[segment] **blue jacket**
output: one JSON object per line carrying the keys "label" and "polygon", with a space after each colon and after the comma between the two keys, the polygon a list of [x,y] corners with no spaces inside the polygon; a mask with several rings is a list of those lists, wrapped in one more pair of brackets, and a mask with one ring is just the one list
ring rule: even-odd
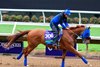
{"label": "blue jacket", "polygon": [[58,26],[60,24],[62,27],[64,29],[69,26],[67,20],[67,18],[65,18],[63,13],[61,13],[57,15],[51,20],[51,24],[52,23],[56,26]]}

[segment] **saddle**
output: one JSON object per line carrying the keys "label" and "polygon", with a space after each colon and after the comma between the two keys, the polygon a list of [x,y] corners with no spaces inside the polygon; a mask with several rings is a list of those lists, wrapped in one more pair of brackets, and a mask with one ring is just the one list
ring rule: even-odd
{"label": "saddle", "polygon": [[59,40],[57,41],[60,42],[60,40],[63,34],[62,29],[59,33],[59,37],[58,35],[57,39],[54,38],[54,32],[52,31],[47,30],[45,33],[45,43],[48,45],[53,45],[55,43],[54,40]]}

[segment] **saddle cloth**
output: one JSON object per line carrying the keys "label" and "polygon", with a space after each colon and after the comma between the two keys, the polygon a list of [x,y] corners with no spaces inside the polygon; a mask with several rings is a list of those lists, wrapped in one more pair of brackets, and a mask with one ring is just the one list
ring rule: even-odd
{"label": "saddle cloth", "polygon": [[54,35],[53,31],[46,31],[45,34],[45,42],[48,46],[49,45],[53,44]]}
{"label": "saddle cloth", "polygon": [[[54,43],[54,32],[52,31],[46,31],[45,34],[44,38],[45,36],[45,43],[48,45],[53,45]],[[57,40],[60,40],[62,36],[62,32],[61,30],[59,36]]]}

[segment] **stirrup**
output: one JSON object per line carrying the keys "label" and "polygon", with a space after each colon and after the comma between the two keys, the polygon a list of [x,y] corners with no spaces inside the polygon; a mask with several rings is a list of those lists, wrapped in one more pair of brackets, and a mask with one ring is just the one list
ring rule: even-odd
{"label": "stirrup", "polygon": [[54,49],[57,50],[57,46],[55,45],[54,44]]}
{"label": "stirrup", "polygon": [[55,50],[59,49],[60,46],[56,46],[55,44],[54,48]]}
{"label": "stirrup", "polygon": [[60,43],[59,45],[59,41],[54,44],[53,45],[56,50],[59,49]]}
{"label": "stirrup", "polygon": [[54,44],[54,48],[55,50],[59,49],[59,46],[55,45]]}
{"label": "stirrup", "polygon": [[60,41],[57,41],[57,46],[60,46]]}

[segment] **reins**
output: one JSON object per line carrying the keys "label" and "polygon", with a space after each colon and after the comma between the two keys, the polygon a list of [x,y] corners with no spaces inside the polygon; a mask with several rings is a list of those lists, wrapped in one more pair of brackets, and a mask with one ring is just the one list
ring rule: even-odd
{"label": "reins", "polygon": [[68,30],[78,37],[82,38],[83,40],[82,36],[83,32],[87,29],[83,29],[85,30],[82,32],[80,36],[73,31],[69,29],[64,29],[67,30]]}
{"label": "reins", "polygon": [[65,29],[65,30],[69,30],[70,31],[75,35],[79,37],[80,36],[73,31],[69,29]]}
{"label": "reins", "polygon": [[[86,28],[81,32],[80,36],[73,31],[69,29],[65,29],[68,30],[78,37],[82,38],[82,40],[85,40],[83,39],[91,35],[88,33],[90,33],[89,30],[89,28]],[[88,34],[89,35],[86,35],[86,31]]]}

